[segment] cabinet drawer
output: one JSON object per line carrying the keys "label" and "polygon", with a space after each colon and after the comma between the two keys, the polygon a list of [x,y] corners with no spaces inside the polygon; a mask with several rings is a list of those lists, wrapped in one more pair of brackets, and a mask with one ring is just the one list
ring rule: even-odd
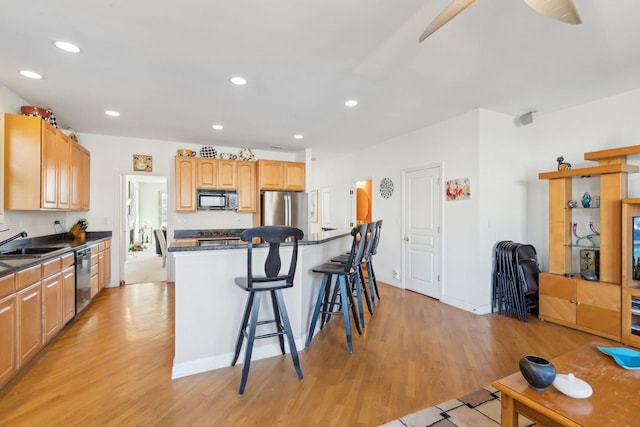
{"label": "cabinet drawer", "polygon": [[110,248],[111,246],[111,239],[109,239],[104,242],[105,248],[105,250]]}
{"label": "cabinet drawer", "polygon": [[105,247],[105,242],[101,242],[99,243],[98,244],[98,252],[100,252],[104,251]]}
{"label": "cabinet drawer", "polygon": [[556,275],[544,274],[539,274],[539,294],[568,300],[576,300],[576,279]]}
{"label": "cabinet drawer", "polygon": [[92,258],[95,255],[97,255],[99,251],[99,249],[98,245],[94,245],[90,247]]}
{"label": "cabinet drawer", "polygon": [[71,252],[61,257],[61,269],[63,269],[74,264],[75,258],[74,254],[75,253]]}
{"label": "cabinet drawer", "polygon": [[54,259],[46,261],[41,264],[42,268],[42,277],[46,277],[56,273],[60,271],[61,269],[61,258],[59,257]]}
{"label": "cabinet drawer", "polygon": [[42,276],[42,270],[41,265],[37,265],[17,272],[16,277],[16,284],[18,290],[23,289],[41,280]]}
{"label": "cabinet drawer", "polygon": [[95,265],[97,266],[98,262],[98,254],[97,252],[94,254],[92,249],[90,260],[90,263],[92,267]]}
{"label": "cabinet drawer", "polygon": [[16,287],[15,274],[14,273],[7,275],[0,278],[0,298],[15,292],[16,291]]}

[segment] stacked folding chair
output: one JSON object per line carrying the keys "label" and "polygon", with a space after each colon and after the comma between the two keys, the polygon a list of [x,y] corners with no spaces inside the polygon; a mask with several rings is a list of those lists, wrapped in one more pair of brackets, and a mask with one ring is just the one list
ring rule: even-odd
{"label": "stacked folding chair", "polygon": [[510,241],[501,241],[496,244],[494,251],[494,269],[492,281],[492,311],[511,317],[515,316],[520,320],[527,321],[527,316],[530,311],[537,314],[538,300],[538,280],[539,268],[535,249],[532,245],[517,243]]}

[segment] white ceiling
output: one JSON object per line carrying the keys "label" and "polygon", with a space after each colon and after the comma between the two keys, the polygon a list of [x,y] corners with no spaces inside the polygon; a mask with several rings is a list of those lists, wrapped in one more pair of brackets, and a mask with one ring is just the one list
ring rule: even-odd
{"label": "white ceiling", "polygon": [[[533,109],[542,114],[640,87],[640,0],[575,0],[583,25],[572,26],[538,15],[521,0],[479,0],[420,45],[417,40],[426,26],[451,0],[239,0],[179,1],[157,0],[34,0],[26,1],[0,0],[0,82],[33,105],[52,108],[60,124],[80,132],[264,149],[278,145],[289,151],[311,146],[316,158],[362,148],[477,108],[484,108],[516,116]],[[57,50],[51,42],[61,39],[79,44],[83,52],[77,56]],[[28,80],[17,73],[28,68],[46,76],[42,81]],[[250,81],[245,87],[232,86],[227,79],[240,74]],[[344,107],[345,99],[356,98],[360,103],[354,110]],[[105,116],[105,109],[119,110],[122,115],[116,119]],[[225,125],[222,131],[211,130],[213,122]],[[302,141],[293,140],[294,133],[304,134]]]}

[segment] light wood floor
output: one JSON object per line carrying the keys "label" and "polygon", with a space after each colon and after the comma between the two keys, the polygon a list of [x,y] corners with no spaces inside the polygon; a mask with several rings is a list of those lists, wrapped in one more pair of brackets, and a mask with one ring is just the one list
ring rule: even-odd
{"label": "light wood floor", "polygon": [[[347,354],[342,323],[332,320],[300,355],[305,381],[298,381],[289,356],[253,361],[244,397],[237,395],[242,366],[238,365],[172,381],[170,377],[173,354],[173,286],[162,282],[107,289],[19,374],[0,391],[0,426],[148,426],[375,426],[477,389],[518,370],[518,360],[522,355],[533,353],[546,357],[553,357],[593,340],[609,342],[591,335],[532,319],[526,323],[495,314],[480,316],[456,309],[423,296],[381,284],[382,300],[374,317],[368,318],[364,335],[354,337],[354,355]],[[235,330],[239,325],[228,325]]]}

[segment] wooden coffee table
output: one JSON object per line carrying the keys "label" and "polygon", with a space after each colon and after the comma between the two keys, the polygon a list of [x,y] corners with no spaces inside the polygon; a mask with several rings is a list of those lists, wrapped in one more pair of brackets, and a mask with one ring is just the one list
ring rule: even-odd
{"label": "wooden coffee table", "polygon": [[636,398],[640,391],[640,370],[627,370],[617,365],[611,357],[600,352],[596,347],[600,346],[611,347],[615,345],[592,342],[582,347],[550,360],[559,374],[571,373],[590,384],[593,390],[592,396],[585,399],[575,399],[560,393],[552,384],[543,392],[532,390],[520,372],[501,379],[491,385],[501,391],[501,427],[518,427],[518,413],[543,426],[640,426],[640,407],[637,403]]}

